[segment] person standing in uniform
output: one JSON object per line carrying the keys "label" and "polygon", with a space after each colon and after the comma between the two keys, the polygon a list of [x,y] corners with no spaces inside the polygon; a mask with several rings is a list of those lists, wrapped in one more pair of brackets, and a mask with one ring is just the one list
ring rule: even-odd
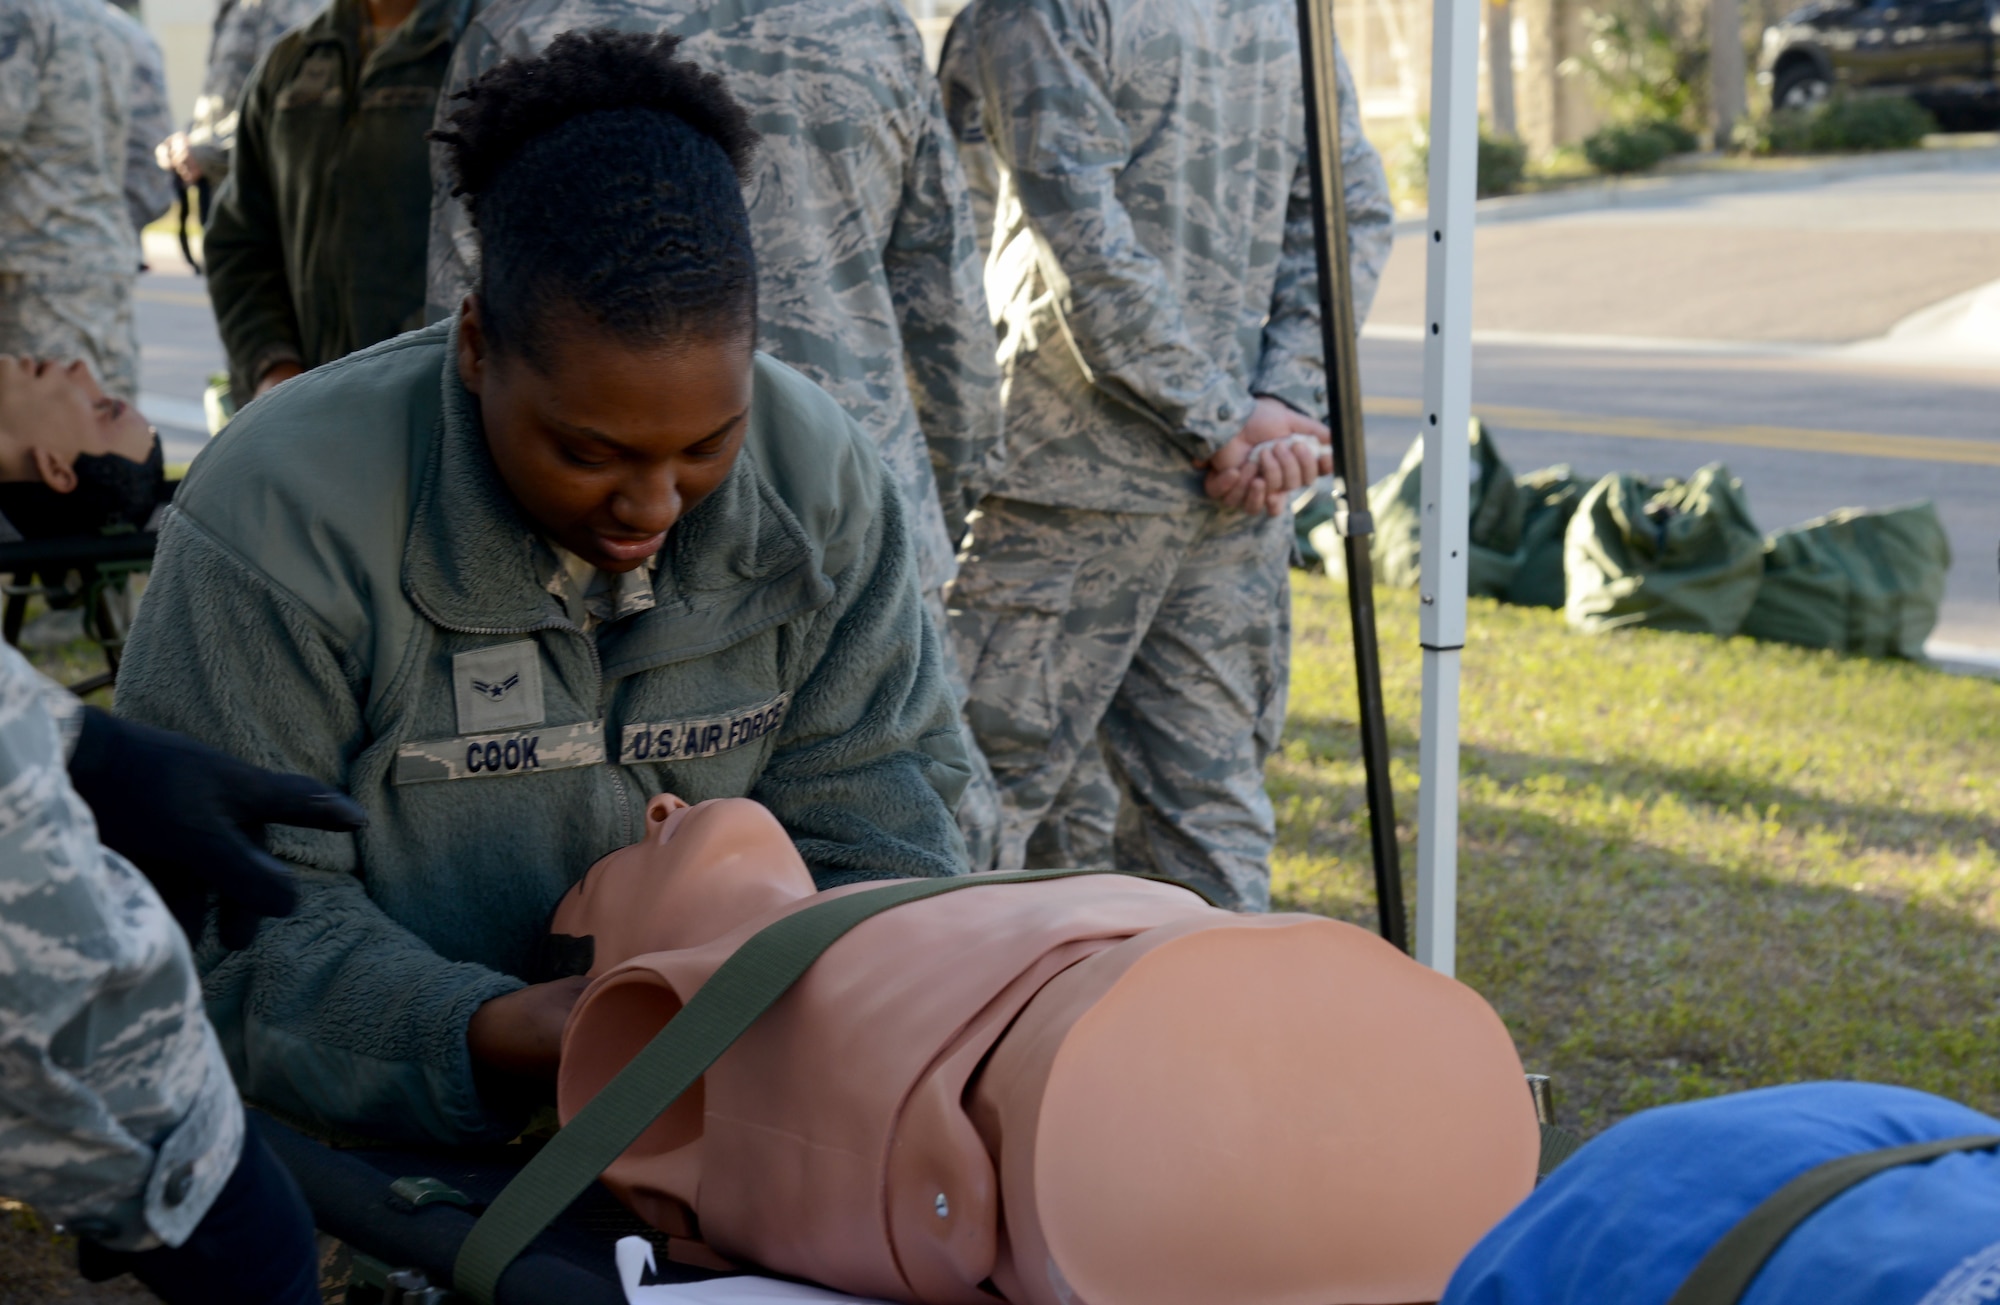
{"label": "person standing in uniform", "polygon": [[174,195],[171,175],[156,161],[154,147],[161,133],[172,126],[167,101],[164,62],[158,43],[135,17],[113,4],[113,23],[132,49],[134,75],[129,125],[125,145],[126,159],[123,188],[128,214],[137,233],[170,208]]}
{"label": "person standing in uniform", "polygon": [[163,524],[155,570],[120,666],[119,710],[263,764],[315,775],[355,795],[372,819],[359,837],[289,837],[276,850],[299,868],[300,909],[206,972],[210,1004],[246,1097],[352,1134],[459,1144],[513,1137],[533,1099],[552,1090],[563,1025],[584,981],[548,976],[539,963],[552,909],[592,863],[640,837],[650,797],[755,797],[785,826],[821,888],[872,878],[963,874],[965,853],[951,813],[967,773],[956,709],[917,584],[902,496],[870,439],[822,389],[755,348],[760,280],[741,188],[757,140],[745,110],[664,35],[565,33],[533,60],[504,62],[472,83],[443,137],[455,182],[472,203],[480,279],[455,318],[316,369],[250,405],[195,462]]}
{"label": "person standing in uniform", "polygon": [[[921,38],[900,0],[499,0],[469,25],[447,82],[447,97],[504,58],[532,56],[563,31],[596,28],[677,34],[684,56],[716,71],[750,114],[763,143],[746,189],[759,267],[759,346],[825,388],[876,441],[910,513],[920,587],[942,635],[942,590],[952,577],[966,517],[997,473],[1001,447],[1000,392],[974,222],[934,80],[924,65]],[[470,224],[442,166],[434,166],[429,313],[435,321],[456,312],[476,278]],[[958,812],[974,867],[991,866],[997,802],[989,772],[967,736],[974,773]],[[946,642],[947,674],[963,693],[963,677]]]}
{"label": "person standing in uniform", "polygon": [[131,402],[138,388],[138,346],[131,302],[141,253],[124,192],[136,77],[133,46],[106,0],[10,0],[0,8],[0,353],[84,359],[111,395]]}
{"label": "person standing in uniform", "polygon": [[242,95],[235,158],[204,235],[208,286],[239,404],[302,372],[423,324],[425,248],[430,206],[429,150],[425,140],[451,53],[475,6],[474,0],[335,0],[315,18],[277,41]]}
{"label": "person standing in uniform", "polygon": [[158,165],[174,171],[187,186],[205,188],[210,197],[229,172],[238,122],[239,100],[256,64],[280,37],[306,21],[319,6],[319,0],[223,0],[215,17],[202,87],[195,101],[189,125],[157,142]]}
{"label": "person standing in uniform", "polygon": [[978,0],[971,53],[1000,190],[988,287],[998,305],[1010,451],[1007,471],[976,513],[951,601],[961,661],[971,669],[969,717],[1002,791],[1001,868],[1030,863],[1030,844],[1096,741],[1121,795],[1112,852],[1118,869],[1169,875],[1240,909],[1266,909],[1275,823],[1261,773],[1282,726],[1288,665],[1288,498],[1328,468],[1325,370],[1320,330],[1295,9],[1287,0],[1139,4],[1126,0]]}
{"label": "person standing in uniform", "polygon": [[[1394,211],[1381,158],[1363,132],[1353,81],[1336,41],[1343,177],[1350,242],[1350,283],[1358,325],[1365,319],[1392,246]],[[1083,744],[1060,793],[1027,839],[1024,862],[1034,867],[1111,864],[1120,796],[1094,736]],[[983,256],[990,250],[1000,185],[986,134],[976,55],[977,0],[973,0],[955,15],[943,44],[938,73],[945,111],[957,142],[980,227]],[[1316,493],[1330,496],[1330,478],[1323,478]]]}

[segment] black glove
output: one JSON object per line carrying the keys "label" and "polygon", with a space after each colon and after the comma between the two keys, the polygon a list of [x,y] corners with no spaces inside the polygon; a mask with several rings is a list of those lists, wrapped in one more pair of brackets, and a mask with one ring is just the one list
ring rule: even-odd
{"label": "black glove", "polygon": [[129,859],[147,875],[190,938],[198,937],[210,892],[220,895],[220,938],[225,947],[241,948],[253,941],[260,916],[287,916],[297,903],[290,870],[262,847],[265,825],[282,824],[340,832],[357,830],[366,824],[366,812],[351,798],[310,777],[257,768],[185,736],[116,717],[88,707],[69,769],[72,782],[95,816],[101,842]]}
{"label": "black glove", "polygon": [[82,1237],[78,1243],[79,1273],[89,1281],[103,1282],[129,1271],[169,1305],[319,1305],[321,1299],[313,1218],[297,1184],[260,1137],[253,1118],[248,1120],[239,1164],[201,1222],[182,1246],[135,1253],[112,1251]]}

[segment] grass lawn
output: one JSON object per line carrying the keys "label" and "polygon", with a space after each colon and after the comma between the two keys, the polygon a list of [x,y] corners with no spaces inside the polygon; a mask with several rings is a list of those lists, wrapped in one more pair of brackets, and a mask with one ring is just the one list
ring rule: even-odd
{"label": "grass lawn", "polygon": [[[1464,659],[1460,975],[1490,999],[1513,1030],[1528,1069],[1555,1074],[1562,1122],[1587,1133],[1661,1102],[1798,1079],[1846,1077],[1912,1084],[2000,1114],[2000,744],[2000,682],[1749,642],[1641,632],[1595,637],[1570,632],[1558,613],[1474,601]],[[1268,776],[1280,821],[1276,903],[1374,925],[1345,592],[1336,582],[1294,575],[1295,652],[1289,732]],[[1379,590],[1387,698],[1407,870],[1415,815],[1419,671],[1414,593]],[[22,1211],[0,1204],[0,1300],[131,1300],[129,1281],[93,1289],[70,1278],[66,1251]],[[70,681],[102,665],[82,644],[37,648],[37,662]]]}
{"label": "grass lawn", "polygon": [[[1568,630],[1559,613],[1474,600],[1463,668],[1460,976],[1491,1000],[1513,1032],[1529,1070],[1554,1073],[1561,1121],[1588,1134],[1655,1104],[1792,1080],[1850,1078],[1907,1084],[2000,1112],[2000,684],[1902,663],[1849,658],[1748,641],[1644,632],[1591,637]],[[1375,923],[1345,592],[1336,582],[1294,574],[1295,651],[1288,735],[1268,774],[1281,828],[1274,883],[1278,905]],[[1420,670],[1414,593],[1378,589],[1389,723],[1407,882],[1412,883]]]}

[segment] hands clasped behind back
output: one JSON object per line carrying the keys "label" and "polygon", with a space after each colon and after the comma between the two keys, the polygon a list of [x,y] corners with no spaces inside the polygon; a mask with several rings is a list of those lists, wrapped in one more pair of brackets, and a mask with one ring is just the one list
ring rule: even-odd
{"label": "hands clasped behind back", "polygon": [[1260,396],[1246,424],[1208,460],[1195,465],[1208,473],[1203,488],[1210,498],[1240,511],[1277,517],[1298,492],[1332,470],[1331,433],[1326,426],[1295,411],[1277,399]]}

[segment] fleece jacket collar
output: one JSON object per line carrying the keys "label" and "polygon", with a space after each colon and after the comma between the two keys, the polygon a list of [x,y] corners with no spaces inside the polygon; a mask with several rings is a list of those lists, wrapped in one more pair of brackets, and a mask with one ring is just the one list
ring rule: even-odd
{"label": "fleece jacket collar", "polygon": [[[655,608],[605,627],[598,640],[607,676],[614,678],[712,653],[830,601],[835,592],[804,529],[762,472],[755,455],[759,419],[753,397],[752,431],[728,478],[669,531],[654,576]],[[455,324],[441,365],[442,407],[434,452],[416,497],[402,568],[403,585],[413,604],[436,624],[462,632],[504,634],[574,626],[546,589],[537,558],[536,533],[506,488],[488,451],[476,401],[457,376]]]}

